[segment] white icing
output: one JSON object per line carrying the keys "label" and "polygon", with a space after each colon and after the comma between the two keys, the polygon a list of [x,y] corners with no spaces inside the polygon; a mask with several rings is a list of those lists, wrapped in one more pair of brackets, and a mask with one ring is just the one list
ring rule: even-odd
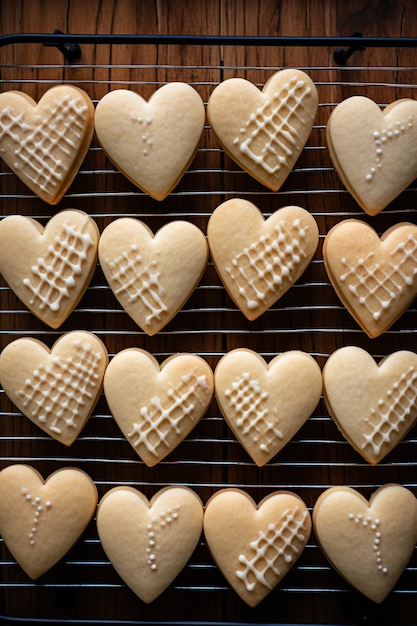
{"label": "white icing", "polygon": [[34,121],[33,125],[28,125],[24,120],[24,114],[15,112],[10,106],[2,110],[0,114],[0,141],[6,136],[16,143],[14,151],[14,168],[24,170],[26,176],[47,193],[53,193],[56,187],[62,183],[66,170],[66,163],[70,163],[79,149],[80,142],[86,126],[86,112],[88,107],[79,95],[66,94],[61,98],[54,101],[48,108],[45,115]]}
{"label": "white icing", "polygon": [[348,520],[353,521],[357,528],[371,533],[372,544],[371,544],[370,548],[373,553],[375,560],[377,569],[379,573],[385,574],[388,572],[388,568],[384,566],[381,549],[380,547],[382,536],[380,528],[381,523],[379,518],[372,518],[372,516],[368,515],[364,518],[362,514],[358,514],[348,513]]}
{"label": "white icing", "polygon": [[145,308],[149,313],[146,317],[146,324],[150,324],[155,319],[160,319],[162,314],[168,310],[162,298],[166,294],[160,280],[160,273],[155,270],[156,265],[156,261],[151,262],[151,267],[144,265],[141,255],[138,253],[137,246],[133,244],[128,251],[124,251],[117,257],[113,260],[107,259],[111,273],[111,278],[116,284],[115,293],[118,295],[123,293],[127,294],[129,303],[134,303],[139,299]]}
{"label": "white icing", "polygon": [[52,502],[48,500],[44,504],[39,496],[33,497],[29,492],[29,490],[25,487],[21,488],[21,493],[24,497],[26,502],[30,504],[33,509],[33,516],[31,522],[31,527],[30,531],[27,535],[30,545],[34,546],[36,542],[36,534],[38,531],[40,518],[42,513],[49,510],[52,506]]}
{"label": "white icing", "polygon": [[144,156],[148,155],[153,143],[150,128],[152,122],[152,118],[147,116],[147,117],[131,115],[131,120],[140,125],[139,133],[140,135],[140,143],[143,145],[142,152]]}
{"label": "white icing", "polygon": [[260,166],[269,174],[274,174],[282,168],[286,168],[293,153],[301,148],[298,138],[297,124],[307,124],[311,116],[306,110],[305,100],[311,93],[311,88],[296,76],[293,76],[288,83],[284,84],[279,92],[277,92],[252,114],[240,130],[240,137],[234,138],[234,144],[239,146],[240,151]]}
{"label": "white icing", "polygon": [[240,294],[245,301],[248,308],[252,310],[258,307],[266,298],[268,294],[284,289],[287,284],[293,280],[295,270],[306,256],[303,248],[306,232],[301,223],[301,219],[296,219],[289,226],[283,221],[276,224],[273,235],[265,234],[257,241],[237,254],[232,260],[231,266],[226,266],[226,271],[237,286]]}
{"label": "white icing", "polygon": [[133,439],[132,444],[135,448],[143,443],[149,452],[157,457],[159,453],[160,446],[169,446],[168,438],[170,433],[181,434],[181,422],[186,419],[193,419],[193,412],[197,403],[202,402],[202,395],[207,394],[210,390],[204,375],[197,375],[192,371],[182,377],[176,387],[168,387],[165,397],[152,396],[149,406],[142,406],[139,411],[141,418],[139,422],[133,422],[131,431],[127,437]]}
{"label": "white icing", "polygon": [[374,259],[374,253],[370,252],[365,258],[361,258],[352,263],[345,258],[341,258],[341,263],[346,267],[346,271],[340,275],[340,282],[346,282],[350,292],[356,297],[359,303],[367,309],[376,322],[380,319],[384,311],[388,310],[395,300],[403,294],[409,287],[413,286],[414,278],[417,273],[417,239],[410,233],[405,241],[401,242],[390,254],[390,261],[378,263]]}
{"label": "white icing", "polygon": [[416,406],[417,390],[417,373],[412,365],[407,371],[402,373],[398,381],[393,384],[391,388],[387,390],[384,398],[380,398],[377,404],[377,408],[371,409],[371,417],[366,417],[365,420],[369,425],[371,429],[370,434],[364,434],[364,442],[361,447],[363,449],[370,445],[375,455],[379,455],[383,445],[391,441],[391,436],[399,432],[400,427],[410,417],[411,411]]}
{"label": "white icing", "polygon": [[70,297],[70,290],[76,286],[76,277],[82,275],[84,263],[87,259],[88,251],[93,242],[91,236],[84,231],[88,224],[89,220],[87,216],[79,231],[74,225],[64,223],[60,234],[56,236],[53,243],[48,248],[45,254],[37,259],[36,264],[31,267],[32,277],[23,279],[23,284],[32,292],[33,296],[29,301],[32,306],[39,300],[38,308],[42,310],[48,307],[51,312],[59,312],[63,299]]}
{"label": "white icing", "polygon": [[260,530],[256,539],[250,542],[249,547],[252,556],[248,558],[243,554],[239,555],[238,560],[244,567],[235,572],[236,576],[243,581],[247,591],[252,591],[258,583],[272,590],[272,587],[266,578],[269,572],[279,576],[280,572],[278,561],[281,556],[286,564],[291,563],[295,555],[299,553],[298,541],[304,542],[306,538],[303,532],[304,524],[308,514],[305,509],[300,516],[299,507],[293,509],[286,509],[276,523],[270,523],[265,531]]}
{"label": "white icing", "polygon": [[23,406],[31,417],[39,421],[41,426],[60,436],[65,430],[77,428],[77,424],[84,406],[94,397],[96,389],[99,383],[98,365],[102,357],[101,353],[93,351],[90,343],[83,341],[76,341],[74,355],[66,358],[55,357],[32,372],[32,376],[25,380],[23,389],[18,391],[18,395],[23,398]]}
{"label": "white icing", "polygon": [[375,163],[365,175],[365,179],[370,182],[373,181],[375,174],[382,169],[384,152],[384,149],[387,143],[399,137],[400,135],[413,127],[413,116],[409,115],[406,121],[398,121],[390,124],[380,132],[381,131],[374,131],[372,135],[375,151]]}
{"label": "white icing", "polygon": [[148,540],[146,550],[147,563],[149,566],[151,571],[156,571],[158,566],[157,555],[159,548],[157,541],[161,532],[179,519],[178,511],[180,510],[181,506],[177,503],[173,508],[169,508],[165,511],[161,511],[158,516],[153,517],[151,521],[147,526],[147,534]]}
{"label": "white icing", "polygon": [[283,434],[268,417],[269,410],[266,404],[268,397],[268,393],[264,391],[256,380],[251,379],[250,374],[245,371],[242,376],[237,380],[232,382],[231,388],[225,391],[225,397],[227,398],[229,407],[234,413],[236,426],[243,436],[249,436],[259,446],[260,450],[267,453],[275,445],[276,441],[283,438]]}

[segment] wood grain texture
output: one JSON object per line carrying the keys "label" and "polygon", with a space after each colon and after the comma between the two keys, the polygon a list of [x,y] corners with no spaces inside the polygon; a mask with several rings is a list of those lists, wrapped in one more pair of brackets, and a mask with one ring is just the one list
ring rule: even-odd
{"label": "wood grain texture", "polygon": [[[266,215],[286,204],[298,204],[310,210],[319,224],[320,242],[316,256],[299,282],[269,311],[252,323],[245,320],[226,294],[210,261],[199,287],[176,318],[156,337],[146,337],[120,308],[106,284],[99,266],[81,303],[59,331],[51,332],[30,315],[2,281],[0,285],[0,348],[19,336],[35,336],[51,345],[58,335],[75,328],[94,330],[105,343],[111,356],[124,348],[136,345],[152,352],[159,361],[176,352],[189,351],[202,355],[213,368],[224,352],[242,346],[258,351],[267,359],[286,350],[301,349],[313,355],[321,367],[335,349],[353,342],[380,358],[399,348],[416,349],[416,309],[414,303],[390,331],[373,341],[366,337],[340,304],[328,280],[322,261],[322,244],[329,227],[348,216],[371,221],[380,233],[399,221],[416,221],[417,192],[414,184],[377,218],[369,220],[345,191],[329,160],[324,130],[332,107],[344,98],[360,92],[383,105],[397,98],[415,96],[416,52],[413,48],[371,48],[355,53],[345,67],[335,65],[332,47],[118,44],[85,44],[79,62],[67,64],[58,49],[37,44],[15,44],[0,48],[0,90],[21,89],[38,99],[52,84],[64,81],[80,86],[97,102],[108,90],[125,87],[149,97],[160,84],[178,79],[192,84],[206,102],[218,82],[236,75],[262,86],[273,72],[285,67],[298,67],[307,71],[318,86],[320,104],[314,129],[292,173],[278,193],[267,192],[224,155],[207,123],[195,159],[179,185],[162,204],[141,193],[111,166],[94,140],[80,172],[63,201],[53,210],[27,192],[23,185],[0,163],[0,215],[19,213],[46,221],[56,210],[73,207],[87,211],[102,229],[117,216],[132,215],[144,220],[154,231],[172,219],[188,219],[205,231],[210,214],[226,198],[241,196],[255,202]],[[381,466],[370,467],[345,443],[322,403],[289,445],[264,468],[257,468],[242,450],[220,416],[216,401],[192,434],[166,461],[153,468],[144,467],[116,427],[103,396],[79,439],[67,450],[38,432],[0,392],[0,467],[19,461],[28,462],[46,475],[61,466],[80,466],[95,480],[101,496],[115,484],[130,484],[143,490],[149,498],[165,484],[187,484],[205,500],[223,486],[242,486],[257,500],[281,487],[298,493],[311,509],[318,495],[329,485],[348,484],[368,495],[381,483],[397,482],[410,486],[417,495],[416,477],[417,440],[415,428]],[[144,605],[124,586],[104,556],[93,521],[67,558],[33,585],[26,579],[1,542],[0,616],[19,618],[164,622],[288,623],[333,624],[413,624],[417,613],[416,554],[395,590],[381,606],[372,605],[350,589],[327,564],[313,535],[299,562],[274,592],[254,610],[249,610],[228,587],[209,555],[203,538],[191,560],[174,584],[152,605]],[[293,36],[349,36],[359,29],[366,36],[416,36],[417,16],[414,0],[333,0],[2,0],[0,7],[1,34],[21,32],[112,33]]]}

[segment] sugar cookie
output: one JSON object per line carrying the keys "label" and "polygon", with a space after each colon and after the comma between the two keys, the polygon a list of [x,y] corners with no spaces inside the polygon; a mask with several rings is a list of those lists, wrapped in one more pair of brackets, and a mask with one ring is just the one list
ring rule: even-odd
{"label": "sugar cookie", "polygon": [[25,93],[11,90],[0,94],[0,156],[14,173],[40,198],[51,205],[57,204],[63,197],[73,181],[86,155],[91,142],[94,130],[94,106],[87,93],[75,86],[62,84],[50,88],[37,103]]}
{"label": "sugar cookie", "polygon": [[106,493],[100,502],[97,513],[97,529],[102,545],[112,564],[125,583],[146,603],[152,602],[171,584],[189,560],[201,536],[203,521],[203,506],[201,500],[191,489],[182,486],[176,487],[172,486],[162,489],[155,494],[150,501],[139,491],[131,487],[116,487]]}
{"label": "sugar cookie", "polygon": [[332,565],[349,584],[376,603],[381,603],[394,587],[412,555],[417,539],[417,500],[411,491],[399,485],[387,484],[375,491],[368,502],[361,494],[349,487],[340,486],[329,488],[318,497],[313,512],[313,526],[321,548]]}
{"label": "sugar cookie", "polygon": [[318,102],[317,90],[311,78],[299,69],[285,69],[277,72],[270,77],[261,91],[253,84],[245,79],[237,78],[228,79],[220,83],[209,97],[207,111],[209,122],[219,142],[232,159],[244,170],[266,187],[276,191],[280,188],[292,170],[310,135],[316,114]]}
{"label": "sugar cookie", "polygon": [[53,438],[67,446],[71,445],[79,435],[95,406],[102,391],[102,382],[108,359],[107,351],[100,339],[88,331],[71,331],[61,336],[50,349],[44,344],[35,338],[18,338],[7,345],[0,355],[0,383],[7,395],[21,412],[37,426]]}
{"label": "sugar cookie", "polygon": [[196,287],[206,268],[208,253],[208,247],[206,238],[200,229],[192,223],[180,220],[171,222],[162,227],[155,235],[143,222],[133,218],[120,218],[110,223],[101,234],[99,246],[99,260],[107,281],[121,305],[137,324],[149,335],[153,335],[166,326],[181,308]]}
{"label": "sugar cookie", "polygon": [[172,82],[164,85],[155,91],[148,101],[137,93],[126,89],[117,89],[106,94],[98,103],[95,113],[95,128],[98,139],[104,151],[112,163],[135,185],[155,199],[161,201],[173,190],[189,167],[196,153],[199,141],[203,131],[205,116],[204,104],[198,92],[188,84],[180,82]]}
{"label": "sugar cookie", "polygon": [[247,200],[235,198],[224,202],[216,208],[208,222],[207,233],[210,251],[214,265],[229,295],[249,321],[256,319],[275,303],[301,276],[314,256],[319,240],[319,234],[316,221],[305,209],[295,206],[289,206],[276,210],[266,221],[258,208]]}
{"label": "sugar cookie", "polygon": [[96,486],[89,476],[77,468],[62,468],[50,475],[46,480],[31,466],[17,464],[8,466],[0,472],[0,532],[7,547],[18,563],[30,578],[36,579],[50,569],[64,557],[73,545],[77,542],[95,513],[98,498]]}
{"label": "sugar cookie", "polygon": [[104,391],[111,412],[124,435],[141,459],[150,467],[157,464],[178,446],[191,431],[202,417],[209,405],[213,394],[213,373],[207,362],[197,355],[184,353],[176,354],[168,358],[161,364],[147,351],[137,348],[128,348],[118,353],[111,359],[104,378]]}
{"label": "sugar cookie", "polygon": [[311,533],[311,519],[307,507],[299,497],[291,492],[279,491],[271,493],[257,505],[247,493],[238,489],[229,488],[217,492],[207,501],[204,518],[204,534],[210,551],[216,564],[235,591],[249,606],[253,607],[260,603],[280,582],[301,555]]}

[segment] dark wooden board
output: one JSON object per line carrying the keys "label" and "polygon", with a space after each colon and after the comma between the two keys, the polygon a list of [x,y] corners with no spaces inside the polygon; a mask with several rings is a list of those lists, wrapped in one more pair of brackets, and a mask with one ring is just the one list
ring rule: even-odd
{"label": "dark wooden board", "polygon": [[[329,282],[322,262],[322,243],[330,227],[349,216],[370,222],[380,233],[399,221],[415,221],[417,191],[414,184],[377,217],[369,219],[344,189],[330,162],[325,139],[326,122],[333,107],[346,97],[360,92],[383,105],[401,97],[415,97],[417,70],[415,49],[374,47],[354,54],[345,68],[334,64],[334,47],[304,45],[287,47],[199,45],[84,44],[80,61],[69,66],[56,48],[33,44],[13,44],[0,49],[0,90],[21,89],[37,99],[53,84],[64,81],[83,87],[96,103],[107,91],[123,85],[147,97],[161,84],[177,79],[196,87],[206,104],[213,87],[226,78],[238,75],[262,86],[271,74],[282,67],[298,67],[307,71],[318,86],[320,106],[313,132],[294,170],[278,193],[271,193],[251,179],[223,154],[207,124],[194,162],[174,192],[161,203],[147,197],[122,177],[104,157],[95,138],[80,172],[60,205],[52,208],[33,196],[1,163],[0,168],[0,214],[18,213],[45,221],[58,210],[72,207],[86,210],[101,228],[120,215],[136,215],[155,230],[172,219],[190,219],[205,232],[210,213],[228,197],[244,197],[257,204],[266,215],[286,204],[299,204],[312,212],[320,228],[320,246],[304,277],[270,310],[255,322],[248,322],[228,298],[210,261],[198,288],[174,320],[154,338],[147,337],[124,313],[109,290],[99,266],[81,303],[61,328],[53,332],[28,313],[3,281],[0,285],[0,349],[19,336],[34,336],[50,345],[64,332],[78,328],[94,331],[105,343],[111,356],[126,347],[139,346],[153,353],[159,361],[180,350],[202,355],[213,368],[224,353],[240,345],[257,351],[267,359],[292,348],[310,352],[322,367],[333,350],[348,344],[360,345],[378,359],[400,348],[416,350],[416,310],[415,303],[385,335],[370,341],[341,305]],[[115,484],[132,484],[150,496],[166,484],[187,484],[205,501],[217,490],[228,485],[244,488],[257,500],[277,489],[290,489],[302,496],[311,510],[323,489],[338,484],[352,485],[368,497],[381,483],[398,482],[417,492],[416,472],[417,442],[416,429],[377,467],[368,466],[342,438],[321,401],[311,418],[282,452],[263,468],[256,467],[237,443],[221,417],[215,399],[198,427],[165,461],[153,468],[144,467],[116,426],[103,396],[79,439],[68,449],[43,435],[23,417],[0,392],[0,468],[17,461],[31,464],[46,476],[58,468],[70,465],[81,467],[96,481],[100,497]],[[326,562],[313,534],[298,564],[260,606],[250,610],[227,585],[211,559],[203,537],[186,569],[162,596],[150,605],[143,604],[119,579],[101,549],[93,519],[83,537],[64,560],[35,583],[27,579],[0,542],[0,612],[11,624],[16,617],[37,620],[83,620],[211,622],[343,624],[415,624],[417,611],[416,553],[392,594],[378,607],[351,589]],[[62,31],[72,33],[323,36],[349,36],[359,29],[366,36],[413,37],[417,31],[417,15],[414,1],[248,0],[2,0],[0,7],[1,33]]]}

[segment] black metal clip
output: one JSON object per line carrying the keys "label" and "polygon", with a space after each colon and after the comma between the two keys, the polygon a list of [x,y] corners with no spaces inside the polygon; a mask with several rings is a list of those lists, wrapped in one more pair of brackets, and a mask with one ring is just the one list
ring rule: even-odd
{"label": "black metal clip", "polygon": [[[334,56],[333,54],[334,59],[338,65],[345,65],[350,57],[357,51],[362,51],[366,50],[366,46],[355,45],[345,50],[342,48],[337,48],[334,52]],[[351,37],[359,38],[363,36],[360,31],[356,31]]]}
{"label": "black metal clip", "polygon": [[[81,57],[81,47],[77,44],[51,43],[45,43],[44,46],[53,46],[57,48],[64,56],[64,57],[69,63],[73,63]],[[53,32],[54,35],[64,35],[64,33],[58,29],[55,29]]]}

